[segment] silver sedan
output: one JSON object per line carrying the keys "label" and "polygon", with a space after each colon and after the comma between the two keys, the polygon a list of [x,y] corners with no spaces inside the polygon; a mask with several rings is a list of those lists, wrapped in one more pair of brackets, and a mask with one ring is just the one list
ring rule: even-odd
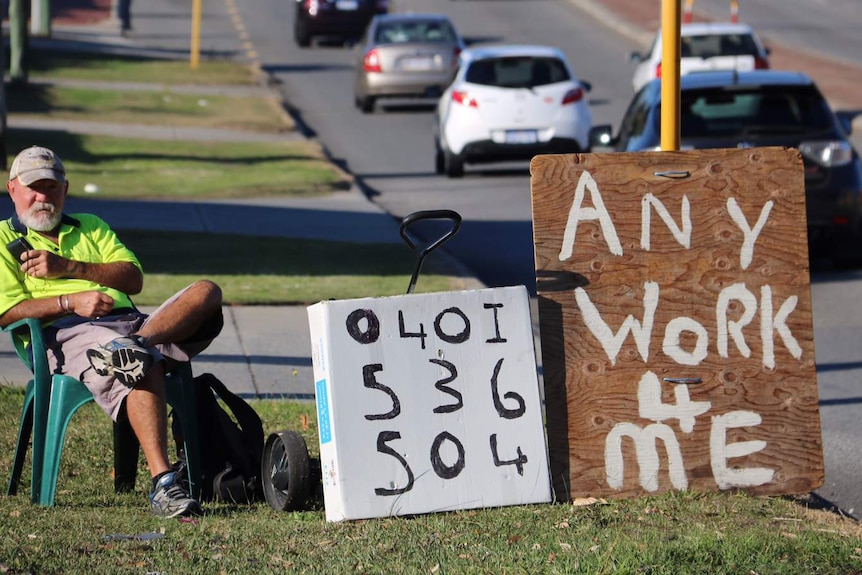
{"label": "silver sedan", "polygon": [[438,98],[451,81],[455,72],[460,52],[464,49],[464,42],[449,19],[444,14],[381,14],[373,19],[357,47],[358,51],[354,87],[354,99],[357,107],[365,113],[373,112],[377,99],[386,98]]}

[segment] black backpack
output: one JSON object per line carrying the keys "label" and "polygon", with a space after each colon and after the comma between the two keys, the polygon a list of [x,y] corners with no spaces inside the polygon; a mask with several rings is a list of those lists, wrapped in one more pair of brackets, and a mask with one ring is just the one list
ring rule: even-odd
{"label": "black backpack", "polygon": [[[198,431],[201,442],[202,489],[200,499],[204,501],[216,500],[235,503],[249,503],[262,499],[261,464],[264,446],[264,434],[261,420],[252,407],[241,398],[228,390],[223,383],[209,372],[193,378],[196,384]],[[187,480],[183,436],[178,414],[172,411],[172,432],[176,443],[179,460],[177,466],[183,479]],[[233,419],[218,402],[220,398],[232,414]]]}

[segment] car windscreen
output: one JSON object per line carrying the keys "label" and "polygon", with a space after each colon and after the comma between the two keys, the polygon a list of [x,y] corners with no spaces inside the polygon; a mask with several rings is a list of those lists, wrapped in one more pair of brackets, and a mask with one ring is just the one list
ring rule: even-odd
{"label": "car windscreen", "polygon": [[681,57],[704,58],[710,58],[718,56],[758,56],[758,48],[753,38],[748,34],[707,34],[703,35],[683,36],[681,40]]}
{"label": "car windscreen", "polygon": [[436,20],[428,21],[414,21],[392,22],[380,24],[376,31],[374,41],[378,44],[435,42],[446,43],[455,43],[457,37],[455,31],[448,22]]}
{"label": "car windscreen", "polygon": [[[759,87],[733,89],[723,88],[688,90],[682,92],[680,100],[680,130],[682,138],[714,137],[718,138],[738,135],[780,133],[803,133],[830,130],[835,126],[831,111],[820,93],[812,86],[789,86]],[[660,110],[656,110],[655,121],[660,123]]]}
{"label": "car windscreen", "polygon": [[548,57],[522,57],[487,58],[472,62],[466,72],[465,81],[470,83],[505,88],[530,88],[570,80],[570,76],[563,62],[556,58]]}

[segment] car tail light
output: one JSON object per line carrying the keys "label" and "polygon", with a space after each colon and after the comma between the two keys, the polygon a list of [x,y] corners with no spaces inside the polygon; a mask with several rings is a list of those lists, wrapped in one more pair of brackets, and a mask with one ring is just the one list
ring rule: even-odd
{"label": "car tail light", "polygon": [[655,77],[657,78],[661,78],[662,66],[661,62],[656,65],[655,73]]}
{"label": "car tail light", "polygon": [[314,16],[318,13],[319,5],[318,0],[305,0],[304,5],[306,10],[310,16]]}
{"label": "car tail light", "polygon": [[562,101],[562,105],[566,105],[580,101],[583,97],[584,93],[581,88],[575,88],[568,91],[564,96]]}
{"label": "car tail light", "polygon": [[477,100],[466,91],[455,90],[452,94],[452,98],[454,102],[461,104],[465,106],[474,108],[478,108],[478,104]]}
{"label": "car tail light", "polygon": [[764,58],[759,56],[755,56],[754,65],[755,69],[768,69],[770,68],[768,60]]}
{"label": "car tail light", "polygon": [[363,70],[366,72],[375,72],[379,73],[382,71],[381,68],[379,54],[376,49],[371,49],[365,56],[363,60]]}
{"label": "car tail light", "polygon": [[817,164],[826,168],[842,166],[850,163],[853,159],[853,151],[851,146],[847,141],[834,140],[832,141],[808,141],[800,143],[799,150],[804,157]]}

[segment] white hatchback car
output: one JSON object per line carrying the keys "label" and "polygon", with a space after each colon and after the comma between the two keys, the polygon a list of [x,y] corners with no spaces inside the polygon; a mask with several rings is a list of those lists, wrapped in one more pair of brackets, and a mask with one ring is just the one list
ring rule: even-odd
{"label": "white hatchback car", "polygon": [[[680,75],[684,75],[695,71],[736,70],[741,72],[769,68],[768,51],[750,26],[738,23],[686,23],[681,26]],[[637,63],[632,82],[635,92],[654,78],[661,77],[662,43],[661,31],[659,30],[647,54],[631,53],[631,60]]]}
{"label": "white hatchback car", "polygon": [[572,153],[586,151],[592,120],[586,97],[591,85],[577,79],[563,52],[554,47],[531,45],[499,45],[468,48],[461,53],[455,77],[438,102],[434,126],[435,148],[435,171],[451,177],[462,177],[465,164],[529,159],[540,153]]}

